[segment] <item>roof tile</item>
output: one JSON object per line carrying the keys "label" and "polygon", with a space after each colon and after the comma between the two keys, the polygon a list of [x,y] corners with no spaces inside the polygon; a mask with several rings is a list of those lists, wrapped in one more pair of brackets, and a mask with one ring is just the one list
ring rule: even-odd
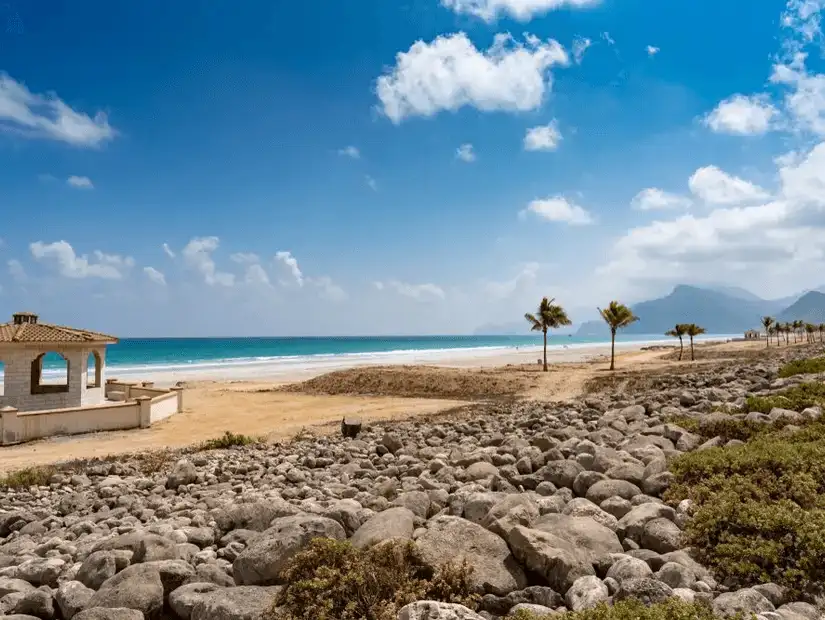
{"label": "roof tile", "polygon": [[118,339],[113,336],[97,332],[41,323],[25,323],[19,324],[5,323],[0,325],[0,344],[26,343],[34,344],[85,343],[117,343]]}

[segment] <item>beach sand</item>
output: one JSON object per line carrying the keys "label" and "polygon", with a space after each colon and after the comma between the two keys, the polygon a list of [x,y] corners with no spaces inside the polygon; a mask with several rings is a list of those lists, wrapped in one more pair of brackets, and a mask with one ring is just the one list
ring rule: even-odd
{"label": "beach sand", "polygon": [[[432,414],[481,401],[521,398],[558,401],[579,397],[587,380],[607,371],[610,362],[602,346],[597,350],[585,348],[553,351],[548,357],[550,372],[542,373],[535,351],[509,352],[474,360],[466,358],[440,360],[438,364],[403,366],[356,367],[323,374],[300,386],[293,384],[312,378],[313,373],[306,371],[293,376],[259,377],[252,380],[227,380],[203,379],[186,382],[185,412],[145,429],[56,438],[0,448],[0,473],[34,465],[68,460],[93,458],[146,450],[182,447],[219,436],[225,431],[265,437],[268,441],[288,440],[306,428],[318,434],[338,431],[343,416],[357,416],[365,422],[382,421]],[[674,351],[673,346],[643,351],[639,345],[623,345],[617,358],[617,366],[621,372],[659,368],[677,363],[661,359]],[[717,357],[737,351],[759,348],[759,343],[703,344],[698,350]]]}

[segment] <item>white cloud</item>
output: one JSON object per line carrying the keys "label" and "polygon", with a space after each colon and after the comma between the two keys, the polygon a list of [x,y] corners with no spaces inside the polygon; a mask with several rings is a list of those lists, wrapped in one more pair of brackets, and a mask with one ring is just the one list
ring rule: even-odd
{"label": "white cloud", "polygon": [[472,144],[467,143],[461,145],[456,151],[456,157],[462,161],[469,163],[476,161],[476,155],[473,148]]}
{"label": "white cloud", "polygon": [[338,155],[349,157],[353,159],[360,159],[361,154],[358,148],[350,145],[344,148],[338,150]]}
{"label": "white cloud", "polygon": [[200,273],[203,277],[205,283],[211,286],[218,285],[226,287],[231,287],[236,283],[234,274],[218,271],[211,254],[219,247],[219,238],[215,236],[192,238],[182,251],[182,255],[187,265]]}
{"label": "white cloud", "polygon": [[258,262],[248,263],[245,275],[245,283],[249,285],[269,288],[271,286],[271,282],[269,276],[263,267]]}
{"label": "white cloud", "polygon": [[774,199],[763,194],[764,201],[751,206],[732,206],[715,209],[703,216],[689,214],[632,229],[619,239],[610,253],[612,260],[601,268],[600,273],[614,281],[642,281],[658,278],[674,281],[684,278],[706,278],[710,272],[718,280],[734,280],[742,286],[763,286],[767,282],[794,289],[810,286],[810,274],[821,273],[825,270],[825,254],[821,243],[825,227],[825,142],[805,154],[778,158],[780,189]]}
{"label": "white cloud", "polygon": [[278,251],[275,256],[276,260],[282,264],[287,269],[297,285],[302,287],[304,283],[304,277],[296,258],[288,251]]}
{"label": "white cloud", "polygon": [[378,188],[377,183],[375,179],[369,175],[365,175],[365,181],[367,185],[370,189],[374,191],[378,191]]}
{"label": "white cloud", "polygon": [[689,198],[675,194],[667,192],[658,188],[646,188],[638,193],[631,201],[631,207],[636,210],[644,211],[657,210],[685,209],[690,207],[692,202]]}
{"label": "white cloud", "polygon": [[67,184],[75,188],[84,189],[93,189],[93,185],[92,181],[88,177],[82,176],[75,176],[73,175],[67,178]]}
{"label": "white cloud", "polygon": [[391,289],[400,295],[420,301],[439,299],[444,299],[446,296],[445,291],[440,287],[433,283],[415,284],[406,283],[396,280],[390,280],[385,283],[378,282],[374,284],[378,290]]}
{"label": "white cloud", "polygon": [[572,225],[586,225],[594,223],[593,217],[585,209],[561,196],[555,196],[545,199],[537,200],[533,200],[521,214],[526,215],[532,213],[541,218],[548,221],[566,223]]}
{"label": "white cloud", "polygon": [[41,95],[31,93],[24,84],[16,81],[5,73],[0,73],[0,129],[14,132],[25,137],[50,139],[65,142],[78,147],[96,147],[115,137],[116,132],[109,124],[107,116],[104,112],[97,112],[93,118],[73,109],[53,94]]}
{"label": "white cloud", "polygon": [[704,118],[704,122],[713,132],[739,135],[760,135],[767,132],[779,114],[777,108],[763,95],[746,96],[737,94],[719,103],[717,107]]}
{"label": "white cloud", "polygon": [[768,199],[770,195],[766,190],[744,179],[730,175],[715,166],[707,166],[698,169],[690,178],[688,184],[691,192],[701,200],[707,203],[723,205],[731,205],[756,202]]}
{"label": "white cloud", "polygon": [[471,106],[483,111],[521,111],[537,109],[553,85],[549,70],[554,65],[568,65],[568,55],[558,42],[551,40],[545,42],[532,35],[525,35],[525,43],[518,42],[508,34],[497,34],[493,44],[488,50],[479,51],[464,32],[455,34],[440,36],[430,43],[418,41],[406,52],[399,53],[392,71],[378,79],[376,89],[383,113],[394,123],[399,123],[406,118],[414,116],[431,117],[442,111],[455,111],[465,106]]}
{"label": "white cloud", "polygon": [[557,122],[555,119],[546,125],[533,127],[527,130],[523,143],[524,149],[528,151],[552,151],[557,149],[562,139],[562,135],[558,129]]}
{"label": "white cloud", "polygon": [[540,267],[539,263],[531,262],[524,265],[516,276],[510,280],[502,281],[489,281],[484,284],[484,291],[486,295],[496,300],[505,299],[510,297],[515,293],[526,289],[535,284],[537,273]]}
{"label": "white cloud", "polygon": [[148,279],[154,283],[162,286],[166,286],[166,280],[164,274],[156,269],[148,266],[143,268],[143,270]]}
{"label": "white cloud", "polygon": [[307,281],[320,289],[321,296],[331,301],[337,302],[345,300],[347,296],[346,292],[339,286],[335,284],[329,276],[322,276],[318,278],[308,278]]}
{"label": "white cloud", "polygon": [[601,33],[601,38],[611,47],[616,45],[616,41],[613,39],[609,33],[605,31]]}
{"label": "white cloud", "polygon": [[656,55],[660,52],[660,48],[651,45],[647,45],[649,46],[646,46],[646,51],[648,55],[652,57]]}
{"label": "white cloud", "polygon": [[94,252],[98,262],[91,262],[86,255],[77,256],[72,246],[67,241],[60,241],[48,244],[38,241],[30,244],[30,252],[35,259],[42,262],[53,262],[56,266],[59,274],[68,278],[80,279],[85,278],[119,279],[123,277],[123,269],[130,267],[134,264],[133,259],[114,255],[108,255],[98,251]]}
{"label": "white cloud", "polygon": [[581,64],[584,54],[589,47],[591,47],[592,43],[591,39],[577,36],[574,40],[572,46],[572,55],[576,64]]}
{"label": "white cloud", "polygon": [[441,0],[442,5],[460,14],[469,14],[490,22],[501,16],[507,15],[519,21],[528,21],[535,16],[541,15],[551,11],[566,8],[585,8],[599,4],[601,0]]}
{"label": "white cloud", "polygon": [[8,269],[11,276],[15,281],[20,282],[25,282],[27,279],[27,275],[25,270],[21,262],[16,259],[12,259],[7,262]]}
{"label": "white cloud", "polygon": [[167,243],[163,243],[162,247],[164,251],[169,258],[174,259],[176,256],[175,252],[173,251]]}

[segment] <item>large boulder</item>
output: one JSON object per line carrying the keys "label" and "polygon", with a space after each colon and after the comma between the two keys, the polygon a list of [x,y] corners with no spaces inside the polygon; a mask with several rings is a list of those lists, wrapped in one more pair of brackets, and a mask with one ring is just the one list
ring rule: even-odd
{"label": "large boulder", "polygon": [[241,586],[216,590],[195,603],[191,611],[191,620],[264,620],[269,617],[272,612],[280,588],[249,586]]}
{"label": "large boulder", "polygon": [[329,518],[313,515],[304,514],[276,519],[270,528],[251,540],[248,547],[233,562],[233,572],[236,585],[266,585],[281,583],[281,574],[293,557],[308,546],[314,538],[326,538],[344,540],[346,536],[343,527],[337,522]]}
{"label": "large boulder", "polygon": [[516,525],[521,525],[529,527],[539,518],[539,509],[536,503],[528,494],[514,493],[507,495],[493,505],[480,524],[498,536],[506,537],[510,529]]}
{"label": "large boulder", "polygon": [[516,558],[529,570],[542,576],[552,588],[558,592],[566,592],[578,578],[595,574],[592,564],[580,555],[571,543],[549,532],[516,525],[509,533],[508,542]]}
{"label": "large boulder", "polygon": [[99,607],[85,610],[74,616],[73,620],[144,620],[144,616],[139,610],[124,608],[103,608]]}
{"label": "large boulder", "polygon": [[111,608],[126,608],[140,611],[146,618],[151,618],[160,613],[163,607],[164,599],[163,585],[158,570],[150,566],[138,564],[129,567],[106,581],[88,602],[86,609],[90,609],[98,607]]}
{"label": "large boulder", "polygon": [[426,532],[417,538],[416,544],[423,560],[435,569],[448,562],[460,563],[465,561],[472,569],[471,580],[477,592],[501,595],[524,588],[527,582],[524,573],[502,538],[478,525],[462,518],[450,516],[440,516],[428,522]]}
{"label": "large boulder", "polygon": [[178,618],[185,620],[189,620],[191,616],[192,611],[196,604],[203,600],[213,592],[219,589],[218,585],[211,583],[201,583],[197,582],[181,586],[172,592],[169,596],[169,606]]}
{"label": "large boulder", "polygon": [[415,514],[405,507],[395,507],[383,511],[374,515],[358,528],[350,540],[351,544],[357,548],[367,548],[391,538],[406,539],[411,539],[414,529]]}
{"label": "large boulder", "polygon": [[471,610],[461,605],[445,603],[433,601],[418,601],[402,607],[397,616],[397,620],[484,620],[484,618]]}
{"label": "large boulder", "polygon": [[742,611],[745,615],[753,613],[756,614],[764,612],[771,612],[775,610],[774,605],[764,596],[754,589],[750,588],[746,588],[733,592],[729,592],[721,594],[713,601],[713,608],[716,613],[723,616],[732,615]]}
{"label": "large boulder", "polygon": [[274,519],[301,514],[302,510],[280,498],[276,498],[246,503],[234,503],[217,509],[212,512],[212,517],[221,531],[226,532],[238,529],[246,529],[261,532],[269,528]]}
{"label": "large boulder", "polygon": [[585,562],[594,563],[599,559],[613,553],[623,553],[623,548],[615,532],[589,517],[580,517],[557,514],[548,514],[543,516],[534,524],[532,528],[550,533],[568,543]]}

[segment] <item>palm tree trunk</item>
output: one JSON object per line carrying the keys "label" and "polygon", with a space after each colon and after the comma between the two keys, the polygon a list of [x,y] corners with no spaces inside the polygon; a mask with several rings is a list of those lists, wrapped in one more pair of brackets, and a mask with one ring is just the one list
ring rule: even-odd
{"label": "palm tree trunk", "polygon": [[615,368],[615,343],[616,331],[614,328],[611,332],[611,362],[610,369],[612,372]]}
{"label": "palm tree trunk", "polygon": [[546,372],[548,371],[547,358],[547,332],[545,329],[543,332],[544,341],[543,354],[543,371]]}
{"label": "palm tree trunk", "polygon": [[680,344],[680,350],[679,361],[682,361],[683,355],[683,340],[682,336],[679,336]]}
{"label": "palm tree trunk", "polygon": [[691,361],[695,361],[694,346],[694,342],[693,337],[691,334],[690,339],[691,357]]}

